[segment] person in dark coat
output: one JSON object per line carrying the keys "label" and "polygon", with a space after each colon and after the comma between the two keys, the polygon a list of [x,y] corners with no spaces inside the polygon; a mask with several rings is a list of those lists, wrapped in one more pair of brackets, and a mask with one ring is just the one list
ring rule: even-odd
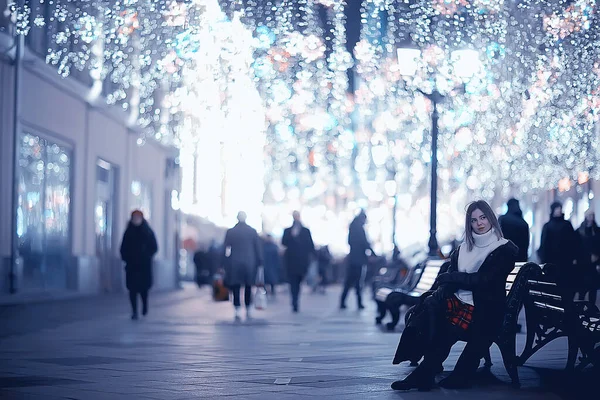
{"label": "person in dark coat", "polygon": [[299,299],[301,283],[308,271],[311,258],[315,253],[315,249],[310,230],[302,225],[299,212],[294,210],[293,215],[294,222],[292,226],[284,230],[282,241],[283,246],[286,247],[285,254],[285,264],[287,276],[290,286],[292,298],[292,304],[293,312],[298,312],[299,308]]}
{"label": "person in dark coat", "polygon": [[275,296],[276,292],[275,287],[279,282],[279,275],[281,267],[281,262],[279,253],[279,249],[273,238],[269,233],[266,237],[263,243],[264,265],[264,271],[265,285],[270,287],[271,296]]}
{"label": "person in dark coat", "polygon": [[507,203],[508,210],[505,214],[499,217],[499,223],[505,238],[512,241],[520,250],[516,261],[525,262],[528,260],[528,250],[530,242],[529,226],[523,218],[518,199],[510,198]]}
{"label": "person in dark coat", "polygon": [[143,214],[139,209],[132,212],[130,221],[124,234],[120,250],[121,258],[126,264],[125,268],[126,272],[126,286],[128,290],[132,309],[132,319],[138,319],[137,301],[138,294],[142,300],[142,314],[145,316],[148,312],[148,292],[153,283],[152,264],[152,260],[158,249],[157,242],[154,233],[147,222],[144,218]]}
{"label": "person in dark coat", "polygon": [[576,287],[579,276],[577,272],[577,260],[580,255],[580,240],[569,221],[565,220],[562,211],[562,204],[558,202],[551,203],[551,211],[550,220],[543,226],[539,250],[538,253],[541,263],[550,263],[558,266],[563,283],[569,287],[574,294]]}
{"label": "person in dark coat", "polygon": [[[320,279],[319,286],[324,294],[328,283],[328,272],[331,266],[332,256],[327,245],[321,247],[317,253],[318,269]],[[316,291],[316,285],[315,288]]]}
{"label": "person in dark coat", "polygon": [[582,254],[580,258],[582,263],[581,267],[581,279],[584,284],[582,285],[583,289],[579,293],[579,300],[584,300],[586,293],[589,293],[589,301],[596,305],[597,295],[597,291],[600,286],[600,229],[596,223],[594,211],[588,210],[585,216],[585,219],[577,231],[581,238],[581,248]]}
{"label": "person in dark coat", "polygon": [[234,300],[235,318],[236,322],[240,320],[240,309],[241,307],[240,296],[241,285],[245,287],[244,296],[247,320],[251,318],[252,291],[252,287],[256,282],[257,268],[263,265],[263,260],[262,247],[259,235],[255,229],[246,224],[247,215],[243,212],[239,212],[237,217],[238,223],[226,232],[223,248],[226,257],[225,280],[228,286],[233,293]]}
{"label": "person in dark coat", "polygon": [[198,286],[210,284],[212,276],[210,262],[208,253],[203,251],[202,249],[198,249],[194,254],[193,260],[195,267],[195,280]]}
{"label": "person in dark coat", "polygon": [[[458,360],[454,371],[438,384],[442,387],[452,389],[466,388],[470,386],[480,361],[500,332],[504,321],[506,303],[505,282],[514,266],[518,252],[517,246],[510,241],[502,237],[502,232],[493,210],[485,201],[477,201],[470,204],[467,209],[465,225],[465,242],[451,256],[447,272],[440,274],[436,281],[437,289],[432,293],[426,293],[424,303],[428,311],[424,319],[429,321],[428,332],[418,335],[412,334],[408,326],[404,332],[394,358],[394,364],[411,359],[414,355],[415,341],[427,340],[423,347],[424,361],[405,379],[392,383],[393,390],[404,390],[417,389],[425,391],[432,389],[435,374],[440,371],[440,367],[449,354],[452,346],[459,340],[465,340],[467,344]],[[414,340],[405,340],[405,336]]]}
{"label": "person in dark coat", "polygon": [[367,238],[364,226],[366,223],[367,217],[365,212],[361,211],[351,223],[349,228],[348,243],[350,247],[350,251],[347,260],[347,269],[345,281],[340,303],[340,309],[346,309],[346,297],[351,287],[355,288],[357,297],[358,308],[363,309],[361,290],[361,278],[363,266],[368,263],[368,258],[367,251],[369,251],[371,256],[376,256]]}

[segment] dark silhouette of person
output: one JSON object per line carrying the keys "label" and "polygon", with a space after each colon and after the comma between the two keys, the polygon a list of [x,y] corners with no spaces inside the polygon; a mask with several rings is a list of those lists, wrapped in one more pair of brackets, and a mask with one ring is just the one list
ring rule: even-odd
{"label": "dark silhouette of person", "polygon": [[201,249],[198,249],[194,254],[193,260],[196,270],[195,279],[198,286],[210,284],[212,276],[210,263],[209,254]]}
{"label": "dark silhouette of person", "polygon": [[126,264],[125,268],[126,272],[126,286],[129,292],[129,296],[132,309],[132,320],[138,319],[137,300],[138,294],[141,298],[142,302],[142,314],[145,316],[148,312],[148,293],[153,284],[152,261],[154,256],[158,250],[157,242],[154,233],[144,217],[143,213],[139,209],[132,212],[130,221],[124,234],[120,250],[121,258]]}
{"label": "dark silhouette of person", "polygon": [[576,272],[577,259],[580,254],[580,239],[574,230],[572,225],[569,221],[564,219],[564,215],[562,211],[562,204],[559,202],[553,202],[551,206],[550,220],[543,226],[539,250],[538,253],[541,263],[550,263],[559,266],[560,275],[559,279],[568,289],[574,293],[577,289],[578,274]]}
{"label": "dark silhouette of person", "polygon": [[352,222],[349,227],[348,243],[350,247],[350,251],[347,260],[348,263],[345,281],[340,303],[340,309],[346,309],[346,298],[350,288],[354,287],[356,291],[358,306],[359,309],[363,309],[361,290],[361,278],[363,266],[367,264],[368,260],[367,250],[372,256],[376,256],[367,238],[364,226],[366,224],[367,216],[363,209],[355,218]]}
{"label": "dark silhouette of person", "polygon": [[581,238],[581,249],[582,253],[580,259],[583,263],[580,267],[581,276],[580,278],[583,283],[582,289],[579,293],[579,300],[584,300],[586,293],[589,293],[589,300],[592,304],[596,304],[597,296],[597,291],[600,286],[600,229],[595,220],[595,215],[594,211],[588,210],[585,215],[585,219],[577,231]]}
{"label": "dark silhouette of person", "polygon": [[274,240],[272,235],[268,234],[263,242],[264,264],[264,277],[266,286],[270,287],[270,292],[273,297],[276,293],[275,287],[279,282],[279,277],[281,266],[281,261],[278,247]]}
{"label": "dark silhouette of person", "polygon": [[564,215],[562,212],[562,204],[558,202],[554,202],[551,206],[551,212],[550,219],[543,227],[540,245],[538,252],[541,263],[552,263],[561,266],[569,266],[573,265],[577,257],[576,250],[576,237],[575,232],[570,222],[564,219]]}
{"label": "dark silhouette of person", "polygon": [[286,247],[285,254],[285,264],[287,276],[290,286],[292,298],[292,307],[294,312],[299,312],[299,300],[301,283],[308,271],[311,257],[315,253],[315,249],[310,230],[302,225],[299,212],[294,210],[293,215],[293,226],[285,229],[282,239],[282,244]]}
{"label": "dark silhouette of person", "polygon": [[328,283],[328,274],[331,264],[333,258],[329,249],[328,245],[326,245],[321,247],[317,253],[318,271],[320,279],[319,286],[324,294]]}
{"label": "dark silhouette of person", "polygon": [[507,203],[507,212],[498,219],[503,234],[505,238],[513,242],[519,249],[517,261],[524,262],[528,261],[528,251],[530,240],[529,226],[523,218],[522,210],[520,209],[520,205],[518,199],[510,198]]}

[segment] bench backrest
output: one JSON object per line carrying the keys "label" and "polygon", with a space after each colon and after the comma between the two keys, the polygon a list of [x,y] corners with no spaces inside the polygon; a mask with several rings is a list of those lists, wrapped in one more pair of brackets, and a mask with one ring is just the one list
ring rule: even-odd
{"label": "bench backrest", "polygon": [[508,296],[518,274],[521,269],[526,263],[527,262],[517,262],[514,267],[510,274],[508,276],[506,282],[506,295]]}
{"label": "bench backrest", "polygon": [[571,302],[568,298],[563,287],[559,281],[558,267],[551,264],[546,264],[542,266],[542,275],[537,278],[528,280],[528,288],[529,304],[542,311],[547,315],[555,315],[560,318],[565,312],[566,305]]}
{"label": "bench backrest", "polygon": [[433,260],[428,260],[425,264],[419,280],[413,291],[420,293],[424,293],[432,288],[439,273],[442,266],[447,260],[437,259]]}

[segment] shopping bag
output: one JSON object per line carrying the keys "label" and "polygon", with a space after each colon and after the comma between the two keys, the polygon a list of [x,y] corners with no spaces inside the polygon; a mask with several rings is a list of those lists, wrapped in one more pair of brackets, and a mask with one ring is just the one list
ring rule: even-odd
{"label": "shopping bag", "polygon": [[312,288],[313,288],[318,285],[319,281],[318,264],[316,261],[312,261],[309,265],[308,272],[306,278],[307,285]]}
{"label": "shopping bag", "polygon": [[256,279],[256,287],[254,297],[254,305],[257,310],[265,310],[267,307],[267,294],[266,290],[264,286],[264,269],[262,266],[258,268]]}
{"label": "shopping bag", "polygon": [[267,293],[264,287],[259,285],[256,289],[254,297],[254,304],[256,309],[259,310],[265,310],[267,307]]}

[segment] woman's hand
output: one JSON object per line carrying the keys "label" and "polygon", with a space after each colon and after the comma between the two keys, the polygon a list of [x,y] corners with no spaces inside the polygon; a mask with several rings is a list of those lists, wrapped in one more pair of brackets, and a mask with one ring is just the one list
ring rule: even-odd
{"label": "woman's hand", "polygon": [[438,283],[440,284],[449,283],[450,281],[450,277],[451,273],[446,272],[438,275],[437,280]]}

